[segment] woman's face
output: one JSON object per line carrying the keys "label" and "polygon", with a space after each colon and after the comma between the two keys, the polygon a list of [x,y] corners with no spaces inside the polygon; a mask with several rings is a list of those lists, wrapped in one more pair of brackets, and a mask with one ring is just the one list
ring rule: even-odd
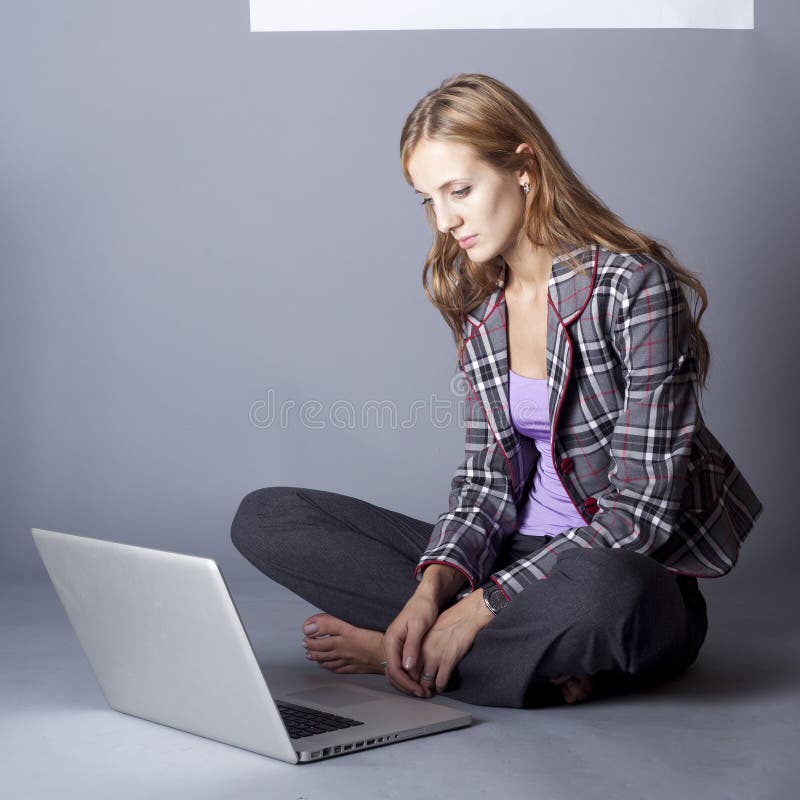
{"label": "woman's face", "polygon": [[[520,186],[529,179],[524,171],[516,175],[502,172],[477,159],[471,147],[462,144],[427,140],[421,140],[409,157],[408,168],[415,190],[422,198],[421,202],[432,207],[438,230],[459,240],[470,237],[468,241],[462,243],[472,261],[478,263],[487,262],[499,255],[513,262],[523,221],[525,196]],[[529,148],[523,144],[518,150]]]}

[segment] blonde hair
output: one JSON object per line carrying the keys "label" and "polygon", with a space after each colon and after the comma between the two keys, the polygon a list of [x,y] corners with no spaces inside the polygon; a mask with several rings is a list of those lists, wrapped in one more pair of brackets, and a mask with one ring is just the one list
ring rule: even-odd
{"label": "blonde hair", "polygon": [[[576,175],[535,112],[521,96],[495,78],[479,73],[462,73],[446,79],[418,102],[405,121],[400,140],[401,167],[408,183],[413,186],[407,164],[416,146],[423,140],[454,142],[470,146],[478,159],[508,174],[525,169],[532,181],[527,195],[523,227],[532,243],[558,255],[595,243],[615,252],[648,255],[670,269],[685,289],[696,295],[690,324],[696,351],[699,386],[704,387],[710,362],[709,345],[698,324],[708,305],[707,294],[697,275],[679,264],[669,247],[625,225]],[[502,255],[485,263],[473,263],[452,236],[439,232],[430,204],[426,204],[426,215],[435,235],[422,272],[422,285],[429,300],[437,307],[452,331],[459,353],[462,343],[465,315],[497,288],[497,281],[506,268]],[[534,152],[515,152],[524,141]],[[568,261],[575,270],[580,265]]]}

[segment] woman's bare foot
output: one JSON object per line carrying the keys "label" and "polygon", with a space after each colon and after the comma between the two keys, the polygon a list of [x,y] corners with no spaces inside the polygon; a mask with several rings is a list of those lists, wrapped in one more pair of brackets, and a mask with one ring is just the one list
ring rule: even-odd
{"label": "woman's bare foot", "polygon": [[591,676],[561,676],[549,682],[560,684],[565,702],[570,703],[577,703],[585,701],[591,694],[593,686]]}
{"label": "woman's bare foot", "polygon": [[[384,670],[380,663],[383,658],[381,644],[383,636],[382,632],[355,627],[327,613],[319,613],[311,616],[303,624],[304,638],[301,643],[306,650],[307,658],[336,673],[378,673],[383,674]],[[316,629],[312,631],[307,630],[309,625],[316,625]]]}
{"label": "woman's bare foot", "polygon": [[[318,613],[308,618],[303,625],[304,638],[302,642],[307,658],[338,674],[369,673],[383,674],[384,670],[380,663],[383,657],[381,645],[383,636],[382,632],[356,627],[327,613]],[[561,676],[549,682],[560,684],[565,702],[576,703],[585,701],[592,692],[592,676]],[[314,631],[307,630],[308,625],[317,625]]]}

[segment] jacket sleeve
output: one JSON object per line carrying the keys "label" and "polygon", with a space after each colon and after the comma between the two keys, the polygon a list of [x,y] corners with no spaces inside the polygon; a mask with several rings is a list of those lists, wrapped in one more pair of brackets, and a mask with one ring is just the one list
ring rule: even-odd
{"label": "jacket sleeve", "polygon": [[499,546],[503,539],[516,528],[516,510],[508,469],[502,449],[496,441],[479,401],[468,393],[467,399],[465,459],[453,475],[448,501],[449,509],[440,516],[433,529],[429,542],[416,567],[414,574],[417,581],[421,580],[423,568],[432,564],[443,564],[453,567],[464,575],[472,591],[486,579],[494,566]]}
{"label": "jacket sleeve", "polygon": [[625,401],[611,434],[607,490],[597,496],[597,509],[590,524],[570,528],[553,537],[544,547],[489,576],[510,598],[537,580],[549,577],[560,553],[575,547],[624,548],[646,556],[659,548],[670,536],[681,505],[694,432],[703,424],[698,405],[696,362],[689,309],[677,278],[666,266],[649,259],[630,275],[615,314],[613,345],[625,382]]}

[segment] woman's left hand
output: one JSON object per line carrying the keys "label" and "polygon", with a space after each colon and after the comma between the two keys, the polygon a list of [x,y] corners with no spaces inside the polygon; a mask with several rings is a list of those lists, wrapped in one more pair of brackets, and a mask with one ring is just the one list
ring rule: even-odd
{"label": "woman's left hand", "polygon": [[445,691],[453,670],[457,664],[470,649],[479,631],[493,620],[494,616],[483,601],[483,590],[479,588],[463,598],[458,602],[441,613],[424,638],[417,667],[418,673],[417,678],[422,686],[440,692]]}

